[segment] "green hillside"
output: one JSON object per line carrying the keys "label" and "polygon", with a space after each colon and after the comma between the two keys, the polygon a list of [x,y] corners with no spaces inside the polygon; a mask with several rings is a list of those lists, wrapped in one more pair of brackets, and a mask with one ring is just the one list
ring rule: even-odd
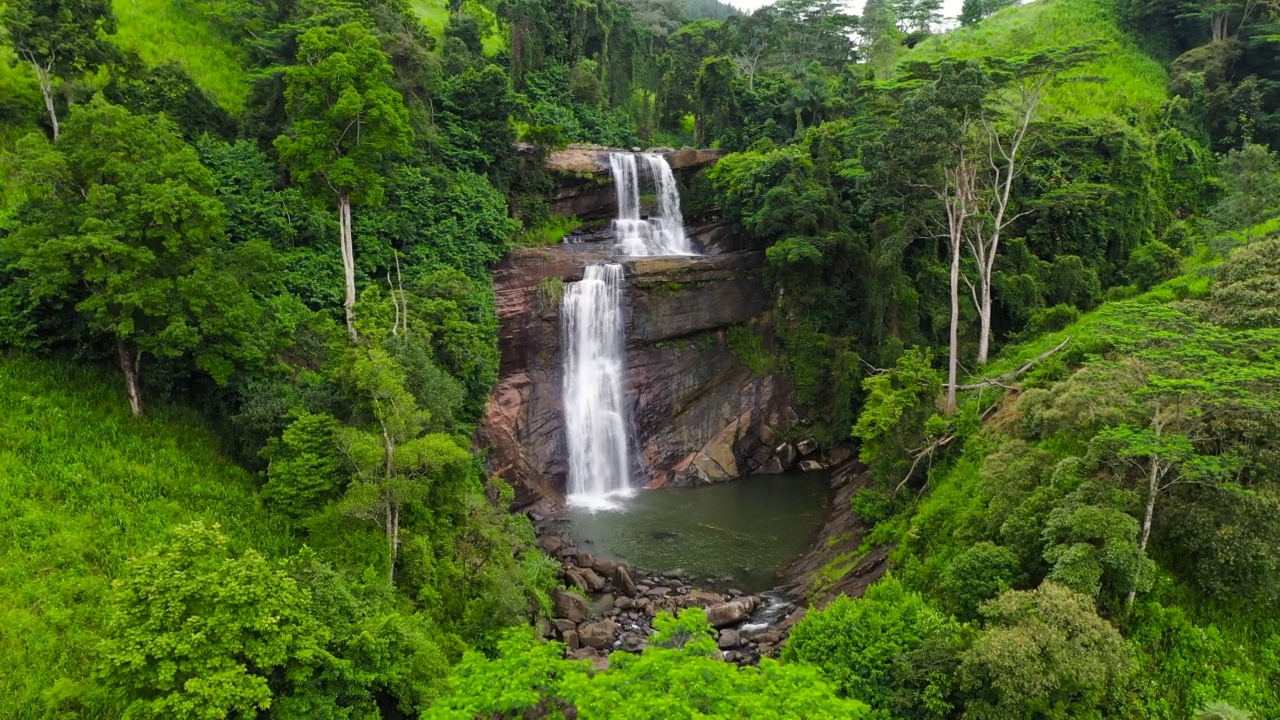
{"label": "green hillside", "polygon": [[1032,3],[1006,9],[974,26],[931,37],[903,55],[902,61],[1013,55],[1096,41],[1104,42],[1105,53],[1101,58],[1080,68],[1073,74],[1077,77],[1102,80],[1069,83],[1055,88],[1046,100],[1045,114],[1063,117],[1087,117],[1115,113],[1154,113],[1168,98],[1168,76],[1161,63],[1141,51],[1134,40],[1117,26],[1114,0],[1040,0]]}
{"label": "green hillside", "polygon": [[[469,0],[463,4],[463,11],[476,18],[482,32],[482,49],[485,56],[491,57],[507,46],[506,34],[499,27],[496,16],[491,10],[475,0]],[[410,0],[409,4],[411,9],[439,44],[443,43],[445,36],[445,30],[449,20],[448,0]]]}
{"label": "green hillside", "polygon": [[194,412],[158,404],[144,420],[131,418],[117,378],[68,362],[9,355],[0,358],[0,438],[0,590],[0,715],[9,718],[45,717],[48,710],[74,708],[76,697],[85,691],[113,577],[120,577],[126,560],[152,547],[173,525],[197,519],[219,523],[232,540],[246,540],[270,555],[288,550],[290,543],[283,523],[268,517],[253,494],[253,478],[222,455],[217,441]]}
{"label": "green hillside", "polygon": [[122,47],[134,50],[151,65],[174,61],[207,93],[222,107],[233,114],[237,114],[243,109],[248,88],[245,54],[206,20],[186,10],[173,0],[114,0],[113,6],[118,19],[117,41]]}

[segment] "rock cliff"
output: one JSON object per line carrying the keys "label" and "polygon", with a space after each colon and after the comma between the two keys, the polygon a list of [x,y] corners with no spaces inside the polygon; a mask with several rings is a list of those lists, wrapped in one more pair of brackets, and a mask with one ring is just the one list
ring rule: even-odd
{"label": "rock cliff", "polygon": [[[544,166],[557,180],[557,188],[548,197],[551,213],[587,220],[610,218],[616,216],[617,206],[616,195],[612,183],[609,155],[617,149],[594,145],[574,144],[547,156]],[[692,173],[714,164],[723,154],[723,150],[686,148],[678,150],[667,148],[653,148],[647,151],[663,155],[675,173]]]}
{"label": "rock cliff", "polygon": [[[775,458],[781,435],[795,422],[788,385],[778,376],[755,376],[727,346],[725,329],[762,313],[767,303],[761,280],[764,253],[739,250],[712,256],[676,258],[639,258],[623,260],[626,277],[627,396],[632,403],[635,475],[650,486],[723,481],[761,470],[779,472],[786,466]],[[567,472],[563,411],[559,306],[564,284],[581,279],[583,266],[606,260],[599,245],[584,243],[514,251],[494,270],[503,365],[477,440],[489,449],[489,468],[517,488],[516,507],[526,506],[543,498],[559,499]]]}

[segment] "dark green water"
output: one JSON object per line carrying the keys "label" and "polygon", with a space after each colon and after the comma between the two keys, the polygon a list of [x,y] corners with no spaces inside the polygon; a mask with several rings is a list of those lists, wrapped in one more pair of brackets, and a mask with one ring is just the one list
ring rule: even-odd
{"label": "dark green water", "polygon": [[759,592],[775,586],[779,572],[811,543],[827,515],[829,496],[826,473],[791,473],[782,475],[754,476],[731,482],[691,488],[644,490],[623,501],[620,509],[593,512],[571,507],[566,516],[568,528],[579,548],[597,555],[624,560],[638,567],[660,572],[681,568],[700,580],[733,586],[746,592]]}

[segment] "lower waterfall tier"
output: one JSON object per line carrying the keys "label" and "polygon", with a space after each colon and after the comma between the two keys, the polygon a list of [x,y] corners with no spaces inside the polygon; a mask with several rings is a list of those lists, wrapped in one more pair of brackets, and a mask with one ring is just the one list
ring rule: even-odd
{"label": "lower waterfall tier", "polygon": [[[634,478],[635,484],[658,486],[724,481],[757,472],[779,472],[790,467],[795,457],[780,438],[796,421],[788,385],[780,376],[753,374],[727,346],[725,329],[758,316],[767,303],[762,285],[763,252],[732,252],[710,257],[668,257],[625,260],[623,302],[626,379],[623,392],[634,422],[636,466],[646,468],[647,477]],[[477,438],[480,445],[489,449],[489,469],[511,482],[517,490],[516,506],[525,506],[544,498],[561,499],[569,467],[561,360],[565,346],[559,317],[565,284],[581,279],[584,267],[607,259],[591,248],[559,246],[513,252],[495,271],[502,357],[501,373]]]}

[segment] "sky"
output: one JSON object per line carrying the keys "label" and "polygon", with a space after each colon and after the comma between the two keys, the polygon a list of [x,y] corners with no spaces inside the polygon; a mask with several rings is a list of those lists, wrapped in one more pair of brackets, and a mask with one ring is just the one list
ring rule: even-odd
{"label": "sky", "polygon": [[[751,12],[765,5],[771,4],[773,0],[724,0],[730,4],[746,12]],[[956,17],[959,13],[963,0],[944,0],[943,15],[949,17]],[[848,0],[849,7],[856,13],[860,13],[865,0]]]}

